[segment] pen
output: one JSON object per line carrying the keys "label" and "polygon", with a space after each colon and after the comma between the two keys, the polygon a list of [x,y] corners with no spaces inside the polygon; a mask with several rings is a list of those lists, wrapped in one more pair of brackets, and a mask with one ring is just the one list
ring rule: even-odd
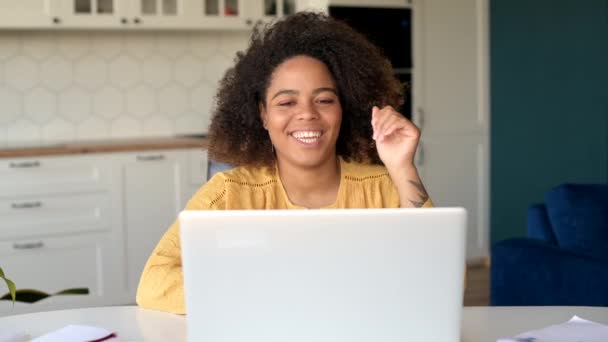
{"label": "pen", "polygon": [[113,338],[117,337],[116,333],[112,333],[104,337],[97,339],[89,341],[87,342],[100,342],[108,340],[112,338]]}

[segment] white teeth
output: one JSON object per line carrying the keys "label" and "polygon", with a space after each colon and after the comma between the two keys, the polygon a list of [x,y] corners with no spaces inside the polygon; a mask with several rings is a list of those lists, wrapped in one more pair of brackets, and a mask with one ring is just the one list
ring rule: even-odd
{"label": "white teeth", "polygon": [[292,136],[297,139],[303,139],[318,138],[321,136],[321,132],[319,131],[300,131],[292,133]]}

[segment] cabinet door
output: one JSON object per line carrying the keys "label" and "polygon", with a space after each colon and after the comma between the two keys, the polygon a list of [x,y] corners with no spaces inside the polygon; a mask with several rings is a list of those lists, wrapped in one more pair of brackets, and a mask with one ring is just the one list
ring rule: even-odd
{"label": "cabinet door", "polygon": [[207,151],[196,149],[188,151],[188,156],[190,168],[190,172],[189,181],[183,183],[185,187],[183,191],[184,195],[183,200],[184,205],[206,182],[208,175],[208,164]]}
{"label": "cabinet door", "polygon": [[[4,272],[16,285],[17,289],[34,289],[49,294],[54,294],[63,290],[75,288],[86,288],[90,291],[88,295],[66,295],[49,297],[33,304],[21,305],[22,309],[30,312],[32,308],[43,307],[47,310],[96,304],[113,305],[112,289],[116,283],[120,283],[122,272],[118,262],[118,256],[114,254],[110,248],[111,242],[107,235],[90,235],[88,236],[65,236],[61,237],[6,241],[0,242],[0,258]],[[0,315],[7,314],[15,314],[19,312],[12,309],[12,303],[8,301],[0,301]]]}
{"label": "cabinet door", "polygon": [[0,28],[27,28],[48,27],[52,25],[52,18],[55,8],[50,7],[53,5],[52,0],[4,0],[0,2]]}
{"label": "cabinet door", "polygon": [[258,0],[253,2],[257,8],[254,9],[255,16],[266,22],[288,15],[296,13],[297,7],[297,0]]}
{"label": "cabinet door", "polygon": [[225,29],[229,30],[234,29],[241,30],[251,28],[255,20],[254,16],[251,11],[253,2],[249,3],[243,0],[192,0],[196,2],[196,8],[193,8],[194,14],[192,18],[195,22],[196,27],[200,28],[221,29]]}
{"label": "cabinet door", "polygon": [[0,198],[0,232],[0,241],[19,237],[44,236],[54,236],[67,233],[90,233],[110,230],[111,211],[110,194],[106,193],[92,193],[93,194],[47,195],[23,196],[6,199]]}
{"label": "cabinet door", "polygon": [[127,284],[130,293],[135,295],[140,276],[145,263],[156,245],[162,236],[177,217],[184,205],[182,201],[181,184],[185,182],[184,154],[174,151],[162,151],[160,152],[146,152],[126,155],[123,165],[125,209],[125,224],[127,256],[126,262],[128,271]]}
{"label": "cabinet door", "polygon": [[130,1],[122,0],[55,0],[60,2],[60,14],[59,18],[61,27],[80,28],[113,28],[126,27],[130,24],[129,15]]}
{"label": "cabinet door", "polygon": [[[328,8],[330,1],[332,5],[339,5],[339,1],[333,0],[296,0],[296,12],[303,11],[319,11],[324,13],[328,13]],[[362,3],[361,1],[355,1],[355,3],[349,5],[360,6],[364,6],[376,3],[374,2],[367,1]]]}
{"label": "cabinet door", "polygon": [[488,0],[463,0],[456,2],[448,0],[419,0],[414,2],[413,12],[414,32],[413,90],[414,108],[413,119],[422,130],[422,146],[419,153],[419,164],[424,183],[437,206],[462,206],[468,210],[468,220],[467,259],[471,260],[488,256],[489,174],[488,131],[488,87],[487,34]]}
{"label": "cabinet door", "polygon": [[475,260],[488,256],[488,215],[489,209],[487,143],[484,141],[488,138],[470,136],[466,137],[458,136],[423,139],[418,152],[418,167],[425,186],[436,207],[463,207],[467,209],[468,218],[467,227],[467,260]]}
{"label": "cabinet door", "polygon": [[109,177],[111,164],[101,158],[78,156],[53,156],[47,157],[0,159],[0,198],[9,197],[45,194],[63,194],[105,191],[111,186]]}
{"label": "cabinet door", "polygon": [[139,28],[186,28],[193,27],[191,5],[193,1],[175,0],[130,0],[129,21],[132,27]]}
{"label": "cabinet door", "polygon": [[488,28],[487,24],[488,8],[487,0],[462,0],[458,1],[440,0],[417,0],[414,5],[414,102],[415,110],[414,117],[425,135],[442,135],[463,132],[467,134],[484,134],[488,128],[488,112],[487,97],[488,89],[487,34]]}

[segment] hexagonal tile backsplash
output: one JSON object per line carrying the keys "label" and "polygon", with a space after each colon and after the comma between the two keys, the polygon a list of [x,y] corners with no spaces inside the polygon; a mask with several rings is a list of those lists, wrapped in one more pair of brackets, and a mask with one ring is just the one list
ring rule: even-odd
{"label": "hexagonal tile backsplash", "polygon": [[85,32],[76,31],[54,32],[0,32],[0,143],[25,141],[30,142],[72,141],[92,139],[163,136],[206,133],[217,84],[223,73],[232,63],[235,52],[246,48],[249,37],[247,32]]}

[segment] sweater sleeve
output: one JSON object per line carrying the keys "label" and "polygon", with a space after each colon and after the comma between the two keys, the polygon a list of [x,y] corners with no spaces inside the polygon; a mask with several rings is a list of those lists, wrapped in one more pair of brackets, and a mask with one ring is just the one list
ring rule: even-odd
{"label": "sweater sleeve", "polygon": [[[137,304],[142,308],[163,311],[179,314],[185,314],[185,308],[181,254],[181,248],[179,232],[179,222],[176,220],[160,240],[145,265],[140,280],[136,297]],[[190,200],[184,210],[217,210],[225,208],[224,196],[225,192],[225,184],[222,176],[218,174],[202,187]]]}

